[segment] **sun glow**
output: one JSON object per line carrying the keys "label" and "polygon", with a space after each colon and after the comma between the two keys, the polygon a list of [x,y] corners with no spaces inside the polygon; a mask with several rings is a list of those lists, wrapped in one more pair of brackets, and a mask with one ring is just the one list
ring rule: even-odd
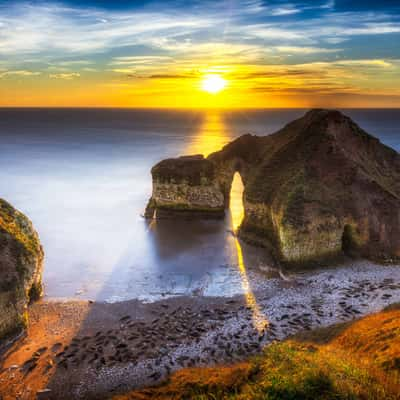
{"label": "sun glow", "polygon": [[217,112],[207,111],[204,115],[204,119],[197,134],[186,150],[186,154],[202,154],[206,157],[213,152],[221,150],[223,146],[231,140],[221,114]]}
{"label": "sun glow", "polygon": [[225,88],[227,84],[227,81],[217,74],[208,74],[203,77],[203,78],[201,86],[203,90],[209,93],[215,94],[219,92]]}

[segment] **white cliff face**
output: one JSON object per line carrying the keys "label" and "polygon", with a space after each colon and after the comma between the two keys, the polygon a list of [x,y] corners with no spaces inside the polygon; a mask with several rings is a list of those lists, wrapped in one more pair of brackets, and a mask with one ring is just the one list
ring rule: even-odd
{"label": "white cliff face", "polygon": [[5,201],[0,198],[0,342],[5,337],[17,333],[26,327],[28,321],[27,308],[29,302],[36,300],[42,295],[42,285],[41,281],[44,255],[37,233],[28,218]]}
{"label": "white cliff face", "polygon": [[155,181],[153,184],[153,193],[152,197],[159,207],[173,207],[187,209],[200,209],[208,210],[224,208],[224,197],[218,185],[214,182],[206,183],[202,185],[191,186],[186,183],[162,183]]}
{"label": "white cliff face", "polygon": [[224,215],[225,201],[224,194],[216,177],[214,164],[200,156],[194,156],[165,160],[156,165],[152,170],[153,184],[152,196],[146,210],[146,217],[153,217],[155,212],[157,217],[170,215],[172,214],[212,216],[220,217]]}

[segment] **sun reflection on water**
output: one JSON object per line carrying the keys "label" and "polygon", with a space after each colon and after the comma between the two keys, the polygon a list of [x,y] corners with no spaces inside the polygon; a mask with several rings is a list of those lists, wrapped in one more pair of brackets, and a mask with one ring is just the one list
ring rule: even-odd
{"label": "sun reflection on water", "polygon": [[198,133],[187,149],[187,154],[202,154],[206,157],[210,154],[221,149],[226,144],[229,142],[230,138],[223,120],[223,116],[217,111],[207,111],[204,115],[204,120]]}
{"label": "sun reflection on water", "polygon": [[[236,235],[234,238],[237,260],[238,267],[240,275],[241,275],[242,287],[245,294],[247,306],[251,308],[253,325],[258,331],[262,331],[268,324],[268,320],[261,310],[253,293],[250,284],[247,274],[246,266],[244,260],[242,247]],[[235,234],[236,233],[244,217],[243,196],[243,183],[239,173],[236,173],[232,182],[230,198],[230,209],[232,228]]]}

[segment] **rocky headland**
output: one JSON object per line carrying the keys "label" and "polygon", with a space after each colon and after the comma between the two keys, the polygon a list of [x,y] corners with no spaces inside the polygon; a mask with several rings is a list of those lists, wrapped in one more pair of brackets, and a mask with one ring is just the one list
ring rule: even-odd
{"label": "rocky headland", "polygon": [[341,258],[343,254],[358,255],[375,260],[389,262],[398,260],[400,256],[400,155],[367,133],[348,117],[338,111],[317,109],[308,112],[301,118],[290,123],[276,133],[261,137],[248,134],[240,137],[206,158],[201,156],[183,157],[162,161],[152,168],[153,192],[146,211],[146,218],[161,218],[165,216],[220,216],[228,204],[233,175],[240,172],[244,186],[243,200],[245,215],[238,235],[246,241],[269,247],[278,262],[288,265],[309,265],[313,263]]}
{"label": "rocky headland", "polygon": [[11,338],[25,329],[28,322],[27,306],[31,302],[40,298],[42,291],[41,277],[44,254],[37,234],[28,218],[5,201],[0,198],[0,343],[4,346],[7,338]]}
{"label": "rocky headland", "polygon": [[[357,318],[376,312],[400,300],[400,265],[383,265],[363,260],[355,261],[347,258],[345,264],[312,271],[292,271],[269,279],[250,267],[242,271],[243,294],[232,297],[179,296],[150,303],[133,300],[115,303],[88,301],[38,301],[29,308],[30,323],[23,338],[8,347],[0,359],[0,397],[5,400],[56,399],[107,399],[117,394],[177,380],[175,372],[196,366],[195,374],[204,374],[205,367],[217,366],[219,372],[242,365],[249,357],[266,351],[273,370],[275,363],[272,353],[283,346],[283,359],[287,360],[286,342],[278,343],[294,335],[316,335],[314,330],[338,323],[350,324]],[[243,179],[245,216],[238,234],[244,239],[270,248],[281,263],[296,264],[347,255],[358,255],[394,262],[400,255],[399,231],[400,213],[400,155],[363,131],[347,117],[336,111],[314,110],[268,137],[244,135],[208,157],[196,155],[161,161],[152,169],[153,193],[146,210],[147,218],[223,217],[228,204],[233,175],[238,171]],[[28,304],[42,294],[41,275],[43,252],[38,237],[29,220],[5,201],[0,200],[0,339],[26,327]],[[399,318],[397,314],[374,317],[373,324],[386,324],[384,329],[374,332],[370,342],[380,351],[379,367],[397,369],[399,357],[396,336]],[[309,370],[308,358],[304,361],[296,356],[289,370],[285,365],[277,376],[281,379],[285,372]],[[168,386],[166,398],[196,398],[179,389],[177,394]],[[133,398],[157,398],[153,388],[132,394]],[[307,346],[307,355],[319,354],[316,348]],[[348,350],[340,348],[339,364]],[[369,377],[362,379],[356,383],[362,388]],[[354,385],[354,374],[350,373],[349,382]],[[243,269],[238,259],[236,268]],[[235,372],[234,379],[243,379]],[[352,350],[360,346],[353,342]],[[335,372],[329,363],[326,368]]]}

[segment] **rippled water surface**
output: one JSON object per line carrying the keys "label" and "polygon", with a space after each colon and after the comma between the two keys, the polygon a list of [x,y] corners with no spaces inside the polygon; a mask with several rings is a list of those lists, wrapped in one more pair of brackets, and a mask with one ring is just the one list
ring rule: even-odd
{"label": "rippled water surface", "polygon": [[[201,153],[208,154],[241,134],[250,133],[264,135],[279,129],[282,125],[303,114],[305,110],[278,110],[225,112],[151,111],[138,110],[0,109],[0,196],[10,202],[30,217],[39,233],[46,253],[44,276],[47,296],[51,298],[85,298],[112,301],[134,298],[149,300],[180,294],[209,295],[231,295],[249,290],[249,283],[246,278],[246,268],[268,267],[268,258],[262,250],[239,244],[230,232],[240,213],[240,177],[236,181],[233,219],[229,213],[225,221],[158,221],[149,225],[141,216],[151,190],[150,168],[160,159],[186,154]],[[396,110],[346,110],[367,131],[377,136],[385,143],[400,151],[400,112]]]}

